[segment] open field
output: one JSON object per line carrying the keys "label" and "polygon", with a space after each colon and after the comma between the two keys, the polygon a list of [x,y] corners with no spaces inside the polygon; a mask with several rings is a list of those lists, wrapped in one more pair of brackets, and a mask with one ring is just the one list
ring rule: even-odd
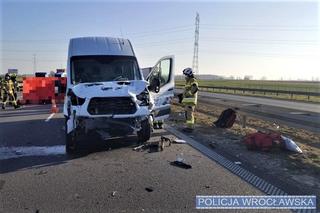
{"label": "open field", "polygon": [[[311,92],[320,93],[320,82],[296,81],[274,81],[252,80],[198,80],[200,87],[207,87],[205,86],[214,87],[225,87],[240,88],[253,89],[268,90],[272,90],[302,92]],[[229,90],[223,89],[215,89],[214,92],[217,93],[229,93],[241,95],[258,96],[262,96],[283,99],[290,99],[303,101],[320,102],[320,97],[312,96],[308,97],[305,95],[294,95],[292,96],[288,94],[280,94],[260,92],[245,91],[247,92]],[[177,86],[184,84],[184,81],[178,80],[176,82]]]}

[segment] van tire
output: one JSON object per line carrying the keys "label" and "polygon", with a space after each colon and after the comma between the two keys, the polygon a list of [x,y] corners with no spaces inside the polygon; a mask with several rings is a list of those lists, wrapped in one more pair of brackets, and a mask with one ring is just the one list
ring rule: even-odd
{"label": "van tire", "polygon": [[138,138],[138,140],[140,144],[144,143],[150,139],[151,135],[151,125],[148,119],[146,119],[141,122],[141,130],[137,132]]}
{"label": "van tire", "polygon": [[73,154],[75,152],[76,148],[76,140],[73,132],[69,133],[67,133],[67,120],[65,123],[65,150],[67,154]]}

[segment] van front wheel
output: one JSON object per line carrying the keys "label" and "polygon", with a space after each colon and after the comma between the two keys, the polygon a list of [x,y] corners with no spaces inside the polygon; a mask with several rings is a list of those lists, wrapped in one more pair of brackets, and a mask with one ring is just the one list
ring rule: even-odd
{"label": "van front wheel", "polygon": [[141,143],[141,144],[149,140],[151,136],[151,125],[148,119],[146,119],[141,122],[141,130],[137,132],[139,143]]}

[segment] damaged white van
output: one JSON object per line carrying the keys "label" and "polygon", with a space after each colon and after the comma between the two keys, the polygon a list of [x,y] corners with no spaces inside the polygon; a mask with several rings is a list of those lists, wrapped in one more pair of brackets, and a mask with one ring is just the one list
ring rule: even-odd
{"label": "damaged white van", "polygon": [[170,104],[173,97],[174,81],[174,56],[169,56],[161,58],[151,70],[146,80],[143,76],[130,41],[126,39],[105,37],[82,37],[70,39],[69,48],[67,70],[67,88],[64,106],[64,115],[66,120],[65,124],[66,152],[70,153],[74,151],[80,138],[92,131],[105,133],[111,137],[120,136],[124,136],[135,133],[137,134],[139,142],[144,142],[149,140],[152,129],[152,122],[165,119],[169,116],[170,110]]}

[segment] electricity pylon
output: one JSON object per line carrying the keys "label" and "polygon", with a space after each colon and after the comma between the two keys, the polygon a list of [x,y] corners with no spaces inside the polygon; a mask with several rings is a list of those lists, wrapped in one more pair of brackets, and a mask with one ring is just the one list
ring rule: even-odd
{"label": "electricity pylon", "polygon": [[198,64],[199,64],[198,59],[199,43],[199,26],[200,20],[199,13],[196,14],[195,27],[195,33],[194,48],[193,61],[192,65],[193,71],[197,74],[195,75],[199,75]]}

